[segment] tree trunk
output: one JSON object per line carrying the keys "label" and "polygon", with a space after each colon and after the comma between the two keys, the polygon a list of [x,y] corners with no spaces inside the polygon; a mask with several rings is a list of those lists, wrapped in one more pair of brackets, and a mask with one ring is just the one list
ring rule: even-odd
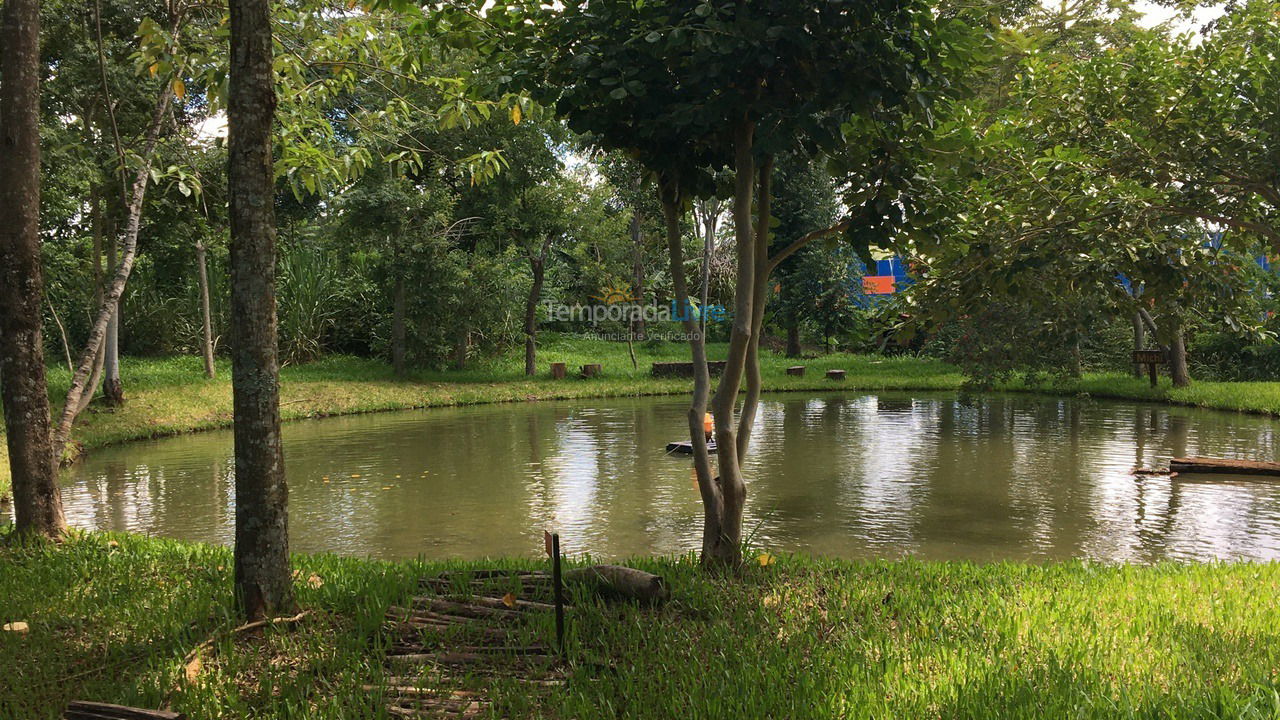
{"label": "tree trunk", "polygon": [[[1132,316],[1133,343],[1133,348],[1135,351],[1144,349],[1145,343],[1145,330],[1141,315],[1135,312]],[[1134,363],[1132,367],[1134,377],[1140,379],[1144,377],[1144,371],[1141,365]]]}
{"label": "tree trunk", "polygon": [[50,411],[45,370],[41,324],[43,292],[39,228],[40,182],[39,79],[41,70],[39,48],[40,22],[38,0],[6,0],[0,14],[0,121],[0,233],[0,397],[3,403],[17,533],[61,538],[66,526],[51,445]]}
{"label": "tree trunk", "polygon": [[198,240],[196,244],[196,256],[202,319],[202,349],[205,377],[212,380],[216,373],[214,357],[214,345],[212,331],[211,306],[206,257],[206,249],[202,241]]}
{"label": "tree trunk", "polygon": [[[124,395],[119,370],[119,347],[120,303],[117,297],[108,321],[104,339],[103,358],[103,393],[105,402],[111,407],[121,407],[124,403]],[[108,274],[114,274],[118,264],[116,244],[114,240],[108,244]],[[92,390],[86,395],[92,396]]]}
{"label": "tree trunk", "polygon": [[1182,388],[1190,386],[1191,380],[1187,360],[1185,341],[1185,332],[1182,324],[1178,322],[1173,332],[1168,349],[1168,359],[1173,387]]}
{"label": "tree trunk", "polygon": [[744,462],[748,452],[762,388],[762,379],[759,361],[759,349],[768,290],[767,284],[769,275],[768,236],[771,216],[772,156],[767,156],[759,166],[756,188],[757,198],[757,221],[753,242],[755,256],[752,295],[751,333],[745,361],[746,391],[740,416],[737,439],[739,464]]}
{"label": "tree trunk", "polygon": [[398,275],[394,281],[393,300],[392,346],[392,361],[394,373],[398,377],[403,377],[406,372],[406,316],[407,312],[406,289],[403,276]]}
{"label": "tree trunk", "polygon": [[[632,215],[630,226],[630,233],[633,251],[632,274],[632,296],[636,304],[643,304],[644,286],[644,240],[642,230],[642,218],[639,210],[635,210]],[[645,338],[646,328],[645,322],[642,316],[632,320],[632,335],[641,339]]]}
{"label": "tree trunk", "polygon": [[545,269],[545,262],[543,257],[530,257],[532,282],[526,303],[525,314],[525,375],[531,377],[536,374],[537,304],[540,299],[544,281]]}
{"label": "tree trunk", "polygon": [[[1164,333],[1170,341],[1161,347],[1170,370],[1173,387],[1188,387],[1191,383],[1187,360],[1185,344],[1185,331],[1181,321],[1173,312],[1169,314],[1171,329]],[[1138,317],[1147,330],[1159,341],[1161,337],[1161,333],[1152,316],[1145,308],[1139,308]]]}
{"label": "tree trunk", "polygon": [[799,328],[797,319],[793,317],[788,319],[786,328],[787,332],[786,345],[786,357],[791,358],[799,358],[802,354],[802,348],[800,338]]}
{"label": "tree trunk", "polygon": [[147,130],[141,155],[142,161],[136,172],[127,200],[126,226],[122,244],[119,265],[103,293],[102,301],[68,389],[62,413],[53,435],[52,451],[56,462],[60,462],[75,419],[85,406],[82,395],[93,392],[88,382],[107,333],[107,327],[125,287],[135,259],[144,197],[150,174],[150,163],[172,96],[171,84],[166,82],[157,100]]}
{"label": "tree trunk", "polygon": [[236,525],[235,536],[235,595],[241,611],[251,621],[291,611],[294,605],[288,549],[287,490],[280,434],[278,390],[277,324],[275,300],[275,233],[272,140],[275,105],[270,14],[268,0],[230,0],[230,66],[228,112],[228,192],[230,200],[231,330],[233,345],[232,383],[233,387]]}
{"label": "tree trunk", "polygon": [[[104,229],[108,224],[103,211],[103,198],[98,194],[96,184],[91,189],[92,224],[93,246],[94,299],[92,308],[102,308],[104,293],[104,270],[102,265]],[[105,347],[100,347],[95,357],[94,363],[77,411],[77,415],[85,410],[90,403],[101,381],[105,357]],[[114,237],[114,227],[112,226],[108,236]],[[71,368],[71,374],[74,378],[75,370],[74,363]]]}
{"label": "tree trunk", "polygon": [[[709,301],[710,278],[715,247],[716,235],[720,209],[719,201],[708,201],[703,204],[703,262],[700,295],[700,308],[706,308]],[[706,327],[705,312],[700,315],[699,327],[704,335]]]}
{"label": "tree trunk", "polygon": [[453,368],[457,370],[464,370],[466,367],[470,341],[470,331],[464,328],[459,332],[454,349]]}
{"label": "tree trunk", "polygon": [[1078,332],[1074,337],[1070,350],[1070,376],[1074,378],[1080,378],[1083,373],[1083,357],[1080,336]]}
{"label": "tree trunk", "polygon": [[683,199],[675,182],[669,180],[658,185],[663,209],[666,239],[669,256],[669,263],[676,303],[681,310],[682,323],[689,340],[693,365],[694,387],[687,418],[693,451],[695,474],[704,508],[704,525],[702,543],[702,556],[704,564],[714,564],[725,554],[722,550],[724,502],[720,484],[713,475],[703,422],[707,409],[710,387],[710,375],[706,360],[705,338],[689,309],[689,292],[685,274],[680,223],[681,208]]}
{"label": "tree trunk", "polygon": [[739,460],[737,427],[734,412],[746,365],[754,321],[754,288],[757,278],[755,269],[757,256],[752,223],[752,212],[755,175],[753,152],[754,124],[745,118],[734,128],[735,166],[735,186],[733,204],[737,265],[733,321],[725,368],[711,404],[715,427],[721,496],[723,508],[719,535],[710,553],[704,552],[704,564],[735,567],[741,563],[742,519],[746,495],[746,487]]}

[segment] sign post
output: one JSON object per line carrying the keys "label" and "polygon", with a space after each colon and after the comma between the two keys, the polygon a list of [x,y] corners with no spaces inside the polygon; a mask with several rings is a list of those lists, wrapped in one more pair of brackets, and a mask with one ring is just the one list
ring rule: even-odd
{"label": "sign post", "polygon": [[1164,362],[1164,355],[1163,351],[1157,350],[1134,350],[1132,356],[1132,360],[1135,365],[1146,365],[1150,380],[1151,387],[1157,387],[1158,383],[1158,377],[1157,366]]}

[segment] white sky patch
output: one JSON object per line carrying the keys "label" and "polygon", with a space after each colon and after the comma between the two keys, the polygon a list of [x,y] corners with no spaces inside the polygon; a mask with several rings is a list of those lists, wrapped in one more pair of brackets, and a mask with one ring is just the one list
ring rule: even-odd
{"label": "white sky patch", "polygon": [[199,122],[195,127],[196,138],[198,142],[210,142],[227,136],[227,118],[225,112],[220,112]]}
{"label": "white sky patch", "polygon": [[[1197,32],[1209,22],[1221,16],[1224,11],[1224,5],[1212,5],[1214,6],[1196,8],[1189,19],[1177,18],[1172,26],[1176,32]],[[1143,0],[1136,3],[1136,7],[1146,15],[1144,25],[1151,27],[1176,17],[1179,13],[1177,9],[1158,5],[1148,0]]]}

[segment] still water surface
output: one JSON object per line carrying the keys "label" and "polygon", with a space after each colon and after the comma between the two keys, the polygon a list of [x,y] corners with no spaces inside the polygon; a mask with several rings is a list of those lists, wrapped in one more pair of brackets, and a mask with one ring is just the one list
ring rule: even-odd
{"label": "still water surface", "polygon": [[[767,395],[748,465],[748,528],[756,545],[852,558],[914,556],[931,559],[1041,560],[1077,557],[1122,561],[1280,558],[1280,478],[1133,478],[1128,471],[1136,465],[1158,466],[1181,454],[1277,460],[1276,422],[1260,417],[1130,403],[999,395],[969,398],[937,393]],[[540,551],[542,528],[559,528],[568,550],[606,557],[687,551],[698,547],[702,513],[688,458],[664,454],[664,443],[683,437],[685,399],[671,397],[500,405],[380,414],[291,423],[284,427],[293,549],[385,558],[533,555]],[[232,434],[218,431],[101,449],[68,471],[65,499],[69,521],[79,527],[142,532],[197,541],[229,543],[233,535]]]}

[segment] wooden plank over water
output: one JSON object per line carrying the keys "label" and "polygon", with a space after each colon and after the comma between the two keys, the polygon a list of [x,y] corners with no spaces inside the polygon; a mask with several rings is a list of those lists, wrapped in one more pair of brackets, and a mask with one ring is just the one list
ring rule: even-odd
{"label": "wooden plank over water", "polygon": [[1170,472],[1188,474],[1196,473],[1250,475],[1280,477],[1280,463],[1242,460],[1195,457],[1186,457],[1170,460]]}

